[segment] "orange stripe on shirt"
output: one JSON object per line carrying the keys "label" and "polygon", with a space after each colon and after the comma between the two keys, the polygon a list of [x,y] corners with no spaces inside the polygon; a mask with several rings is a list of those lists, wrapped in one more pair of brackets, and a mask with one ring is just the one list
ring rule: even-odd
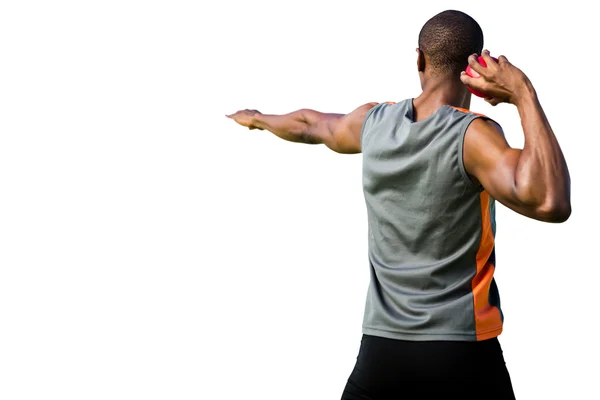
{"label": "orange stripe on shirt", "polygon": [[483,114],[476,113],[464,108],[457,107],[451,106],[453,108],[457,110],[462,112],[474,114],[480,116],[486,116]]}
{"label": "orange stripe on shirt", "polygon": [[500,310],[496,307],[489,304],[489,293],[495,267],[490,261],[490,257],[494,248],[494,239],[489,208],[490,204],[490,195],[484,190],[480,195],[480,200],[482,220],[482,235],[479,249],[476,255],[477,272],[472,282],[472,288],[474,300],[474,313],[476,329],[476,335],[478,341],[489,339],[498,336],[502,330],[502,322]]}

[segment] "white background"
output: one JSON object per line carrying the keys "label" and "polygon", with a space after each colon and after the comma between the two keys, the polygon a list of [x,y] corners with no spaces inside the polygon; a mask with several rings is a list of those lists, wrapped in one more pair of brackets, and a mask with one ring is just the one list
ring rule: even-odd
{"label": "white background", "polygon": [[[506,319],[501,341],[518,399],[600,399],[597,387],[599,347],[597,338],[598,194],[597,18],[589,2],[538,3],[521,1],[485,2],[429,1],[140,1],[3,1],[0,10],[0,389],[0,399],[339,399],[359,348],[363,307],[368,282],[366,212],[361,190],[361,155],[338,155],[323,147],[287,143],[265,132],[245,130],[223,115],[249,107],[268,113],[283,113],[302,108],[344,113],[370,101],[397,101],[420,94],[415,61],[418,31],[431,16],[446,9],[462,9],[480,22],[492,55],[504,54],[531,77],[564,151],[571,171],[573,216],[566,224],[552,225],[526,219],[498,208],[497,275]],[[517,110],[506,104],[493,108],[476,98],[471,107],[500,121],[512,146],[523,145]]]}

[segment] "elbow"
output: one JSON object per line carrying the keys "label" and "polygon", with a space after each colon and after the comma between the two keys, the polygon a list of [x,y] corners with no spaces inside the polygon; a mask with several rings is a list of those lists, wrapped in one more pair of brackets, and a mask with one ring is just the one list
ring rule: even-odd
{"label": "elbow", "polygon": [[570,201],[567,199],[561,199],[548,202],[538,208],[538,212],[540,219],[546,222],[555,223],[562,223],[568,220],[570,216],[572,211]]}

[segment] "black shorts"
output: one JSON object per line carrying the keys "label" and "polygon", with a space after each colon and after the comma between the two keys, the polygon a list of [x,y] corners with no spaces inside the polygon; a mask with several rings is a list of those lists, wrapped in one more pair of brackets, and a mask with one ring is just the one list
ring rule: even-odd
{"label": "black shorts", "polygon": [[441,399],[514,400],[515,398],[509,374],[505,364],[500,344],[497,338],[476,342],[446,341],[404,341],[364,335],[362,339],[357,361],[342,396],[342,400],[408,400]]}

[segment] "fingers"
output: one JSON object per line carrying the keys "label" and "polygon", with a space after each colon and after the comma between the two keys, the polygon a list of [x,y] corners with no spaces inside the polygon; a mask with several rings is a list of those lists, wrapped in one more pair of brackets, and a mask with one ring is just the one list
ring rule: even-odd
{"label": "fingers", "polygon": [[495,67],[497,63],[495,59],[491,57],[490,52],[487,50],[483,50],[482,55],[482,59],[483,57],[485,64],[488,66],[486,67],[490,67],[494,68]]}
{"label": "fingers", "polygon": [[466,72],[462,71],[461,74],[460,78],[463,84],[464,84],[472,88],[481,92],[484,92],[484,87],[486,86],[486,82],[484,79],[478,78],[473,78],[469,76]]}
{"label": "fingers", "polygon": [[227,118],[234,119],[243,115],[251,115],[259,112],[256,110],[251,110],[245,109],[247,110],[240,110],[232,114],[226,115],[225,115]]}
{"label": "fingers", "polygon": [[485,76],[485,73],[486,67],[485,67],[479,63],[477,54],[474,54],[468,57],[468,63],[472,70],[479,74],[481,77],[481,75]]}
{"label": "fingers", "polygon": [[501,64],[506,63],[510,64],[509,60],[503,55],[502,55],[498,57],[498,64]]}
{"label": "fingers", "polygon": [[495,70],[501,62],[508,62],[505,56],[499,56],[503,59],[498,58],[498,59],[493,58],[488,50],[483,50],[481,55],[482,61],[480,64],[479,57],[475,54],[471,55],[468,60],[469,65],[473,71],[484,77],[489,77]]}
{"label": "fingers", "polygon": [[469,75],[464,71],[462,71],[461,74],[460,78],[463,84],[468,85],[469,85],[473,78],[469,77]]}

